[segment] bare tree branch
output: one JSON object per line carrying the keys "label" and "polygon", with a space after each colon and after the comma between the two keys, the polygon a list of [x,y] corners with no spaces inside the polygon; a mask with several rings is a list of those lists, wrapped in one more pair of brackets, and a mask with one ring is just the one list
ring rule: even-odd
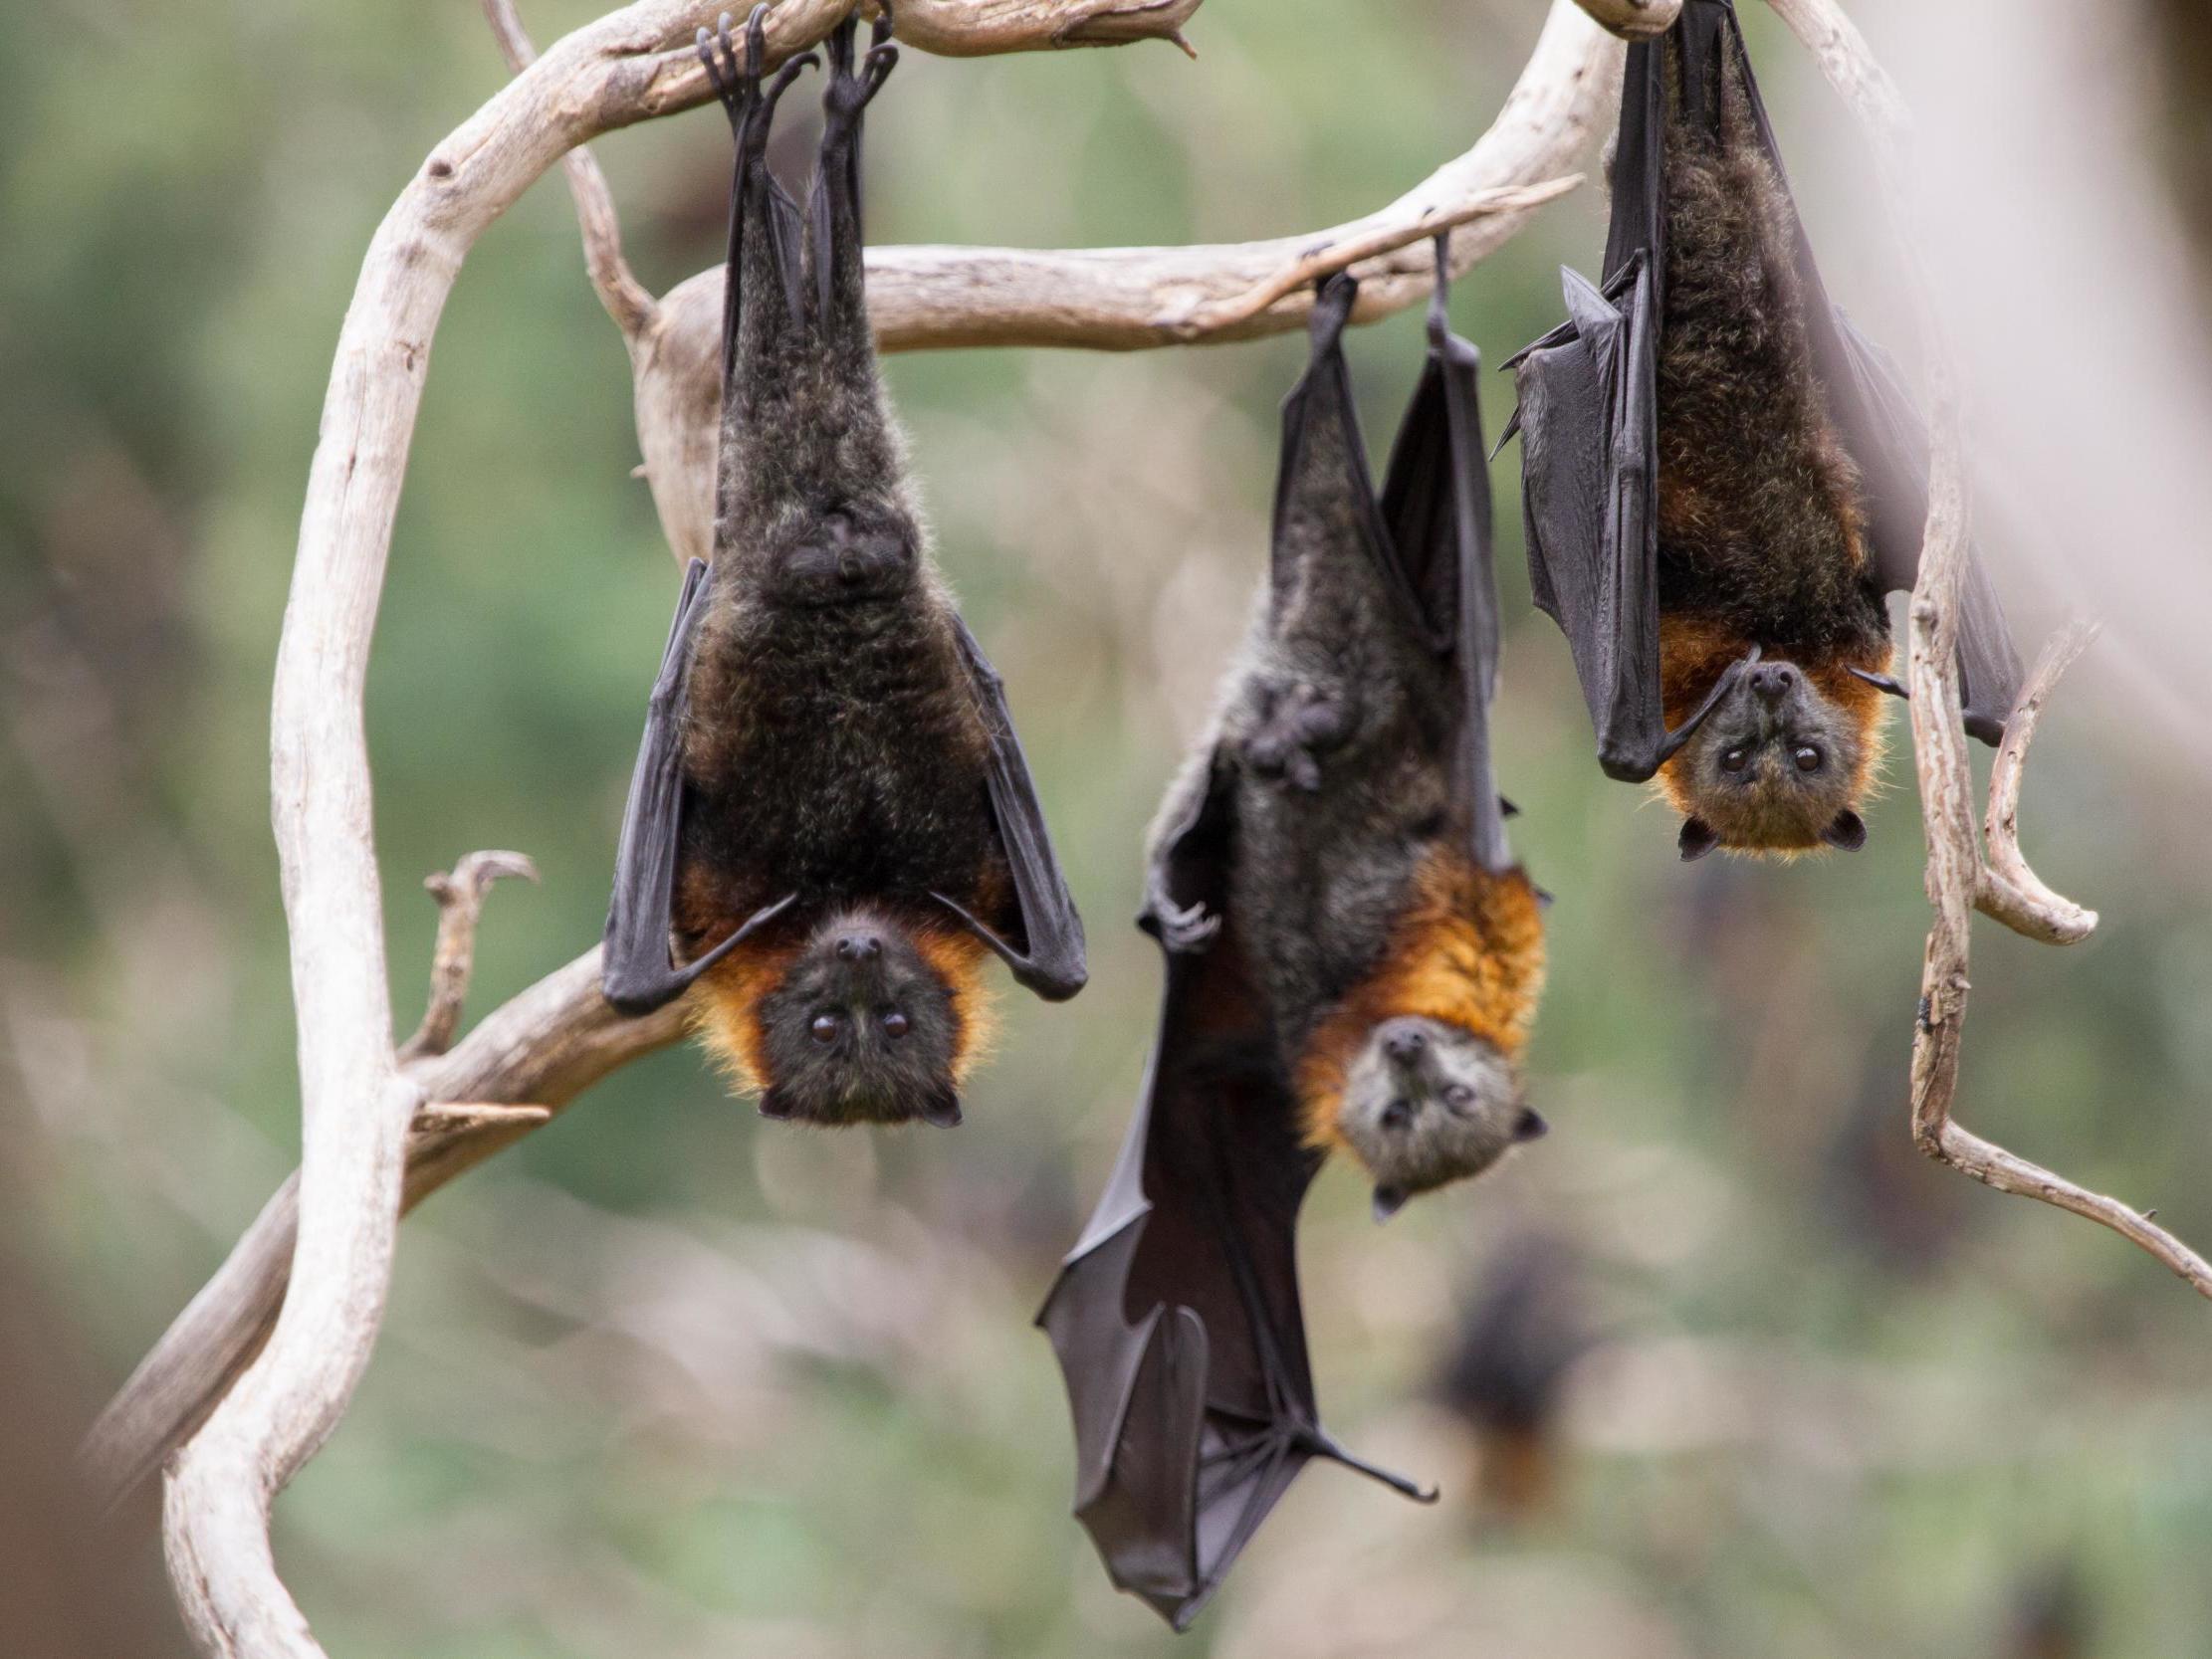
{"label": "bare tree branch", "polygon": [[[406,1200],[528,1130],[534,1113],[433,1118],[426,1142],[409,1134],[428,1099],[503,1104],[494,1087],[446,1088],[428,1061],[403,1069],[393,1048],[360,700],[394,514],[437,319],[473,240],[557,158],[602,131],[704,102],[709,90],[688,40],[720,7],[682,0],[641,0],[561,39],[434,150],[376,230],[343,324],[311,475],[272,707],[273,808],[291,938],[302,1079],[303,1160],[291,1219],[280,1194],[234,1261],[182,1319],[218,1365],[214,1386],[197,1388],[183,1369],[153,1370],[146,1388],[181,1423],[217,1403],[170,1461],[163,1520],[172,1579],[189,1631],[206,1654],[319,1659],[320,1650],[276,1571],[267,1536],[270,1503],[336,1424],[371,1351],[386,1295],[397,1219]],[[1619,51],[1558,0],[1536,57],[1490,135],[1395,214],[1420,220],[1461,196],[1550,178],[1549,156],[1580,150],[1606,102]],[[933,51],[989,52],[1176,39],[1201,0],[911,0],[899,9],[900,38]],[[1245,294],[1298,252],[1264,244],[1198,254],[1200,283],[1150,294],[1146,344],[1167,341],[1205,301]],[[1016,297],[984,281],[988,258],[934,249],[937,314],[917,324],[931,339],[1031,337],[993,321]],[[602,298],[631,340],[642,392],[671,318],[643,311],[622,282],[610,210],[585,171],[583,202]],[[561,1060],[604,1014],[587,979],[563,986],[558,1007],[507,1058],[517,1077]],[[851,8],[851,0],[782,0],[770,17],[770,52],[777,62],[821,39]],[[1510,209],[1462,229],[1451,241],[1454,264],[1480,257],[1520,221]],[[1404,272],[1373,290],[1370,315],[1426,293],[1427,277]],[[626,1025],[598,1049],[667,1040],[675,1026]],[[1122,309],[1164,274],[1140,254],[1136,285],[1123,256]],[[1240,326],[1254,332],[1295,322],[1298,307],[1277,304]],[[290,1221],[289,1294],[268,1269],[284,1259]],[[523,1096],[557,1105],[556,1091],[531,1087]],[[1375,217],[1344,232],[1347,242],[1376,229]],[[267,1309],[282,1300],[261,1347]]]}
{"label": "bare tree branch", "polygon": [[[1422,246],[1439,221],[1467,215],[1449,239],[1449,269],[1461,274],[1513,237],[1535,205],[1561,189],[1613,116],[1624,51],[1569,0],[1554,0],[1537,44],[1498,116],[1470,147],[1389,204],[1344,225],[1243,244],[1053,250],[924,246],[876,248],[866,254],[869,309],[880,346],[887,351],[977,346],[1051,346],[1127,350],[1249,338],[1303,327],[1311,295],[1292,286],[1262,308],[1246,311],[1242,303],[1296,268],[1311,278],[1350,264],[1362,281],[1354,322],[1372,322],[1426,300],[1434,283],[1434,262]],[[657,323],[630,341],[642,468],[673,554],[680,563],[710,554],[723,277],[719,266],[684,281],[662,298]],[[901,39],[914,15],[912,5],[898,10]]]}
{"label": "bare tree branch", "polygon": [[[685,1016],[680,1004],[640,1020],[617,1016],[598,993],[598,951],[593,948],[490,1014],[448,1054],[423,1058],[408,1069],[428,1102],[409,1129],[402,1205],[408,1211],[434,1191],[557,1114],[599,1078],[680,1038]],[[262,1348],[285,1298],[298,1232],[298,1174],[273,1196],[219,1271],[170,1326],[95,1423],[81,1453],[89,1478],[104,1503],[119,1500],[200,1425],[236,1377]]]}
{"label": "bare tree branch", "polygon": [[[655,323],[658,306],[649,290],[635,278],[622,251],[618,217],[606,177],[588,148],[578,144],[562,158],[581,229],[587,273],[604,309],[628,341]],[[537,60],[537,53],[512,0],[483,0],[483,9],[511,71],[519,75]]]}
{"label": "bare tree branch", "polygon": [[479,851],[463,857],[451,872],[426,877],[424,885],[438,902],[441,912],[433,958],[431,992],[419,1029],[397,1050],[401,1062],[445,1053],[458,1030],[473,968],[475,934],[485,897],[493,883],[506,876],[538,881],[536,865],[524,854],[500,851]]}
{"label": "bare tree branch", "polygon": [[1988,806],[1988,861],[1978,835],[1955,650],[1971,531],[1971,510],[1957,382],[1921,247],[1919,189],[1910,160],[1911,120],[1900,95],[1837,0],[1770,0],[1870,134],[1906,269],[1928,365],[1930,450],[1929,516],[1910,615],[1908,672],[1916,772],[1928,852],[1925,884],[1935,918],[1928,935],[1910,1068],[1911,1132],[1921,1151],[2001,1191],[2037,1199],[2107,1226],[2155,1257],[2201,1294],[2212,1298],[2212,1264],[2124,1203],[2093,1192],[1966,1131],[1952,1120],[1968,995],[1971,920],[1976,908],[2025,936],[2056,944],[2076,942],[2093,932],[2098,918],[2036,879],[2018,849],[2018,810],[2027,753],[2042,708],[2063,672],[2089,643],[2090,632],[2078,625],[2047,646],[2013,716],[1993,773]]}
{"label": "bare tree branch", "polygon": [[[341,331],[311,474],[272,706],[272,807],[290,935],[302,1089],[303,1152],[291,1284],[266,1346],[171,1463],[164,1496],[164,1535],[172,1582],[189,1632],[206,1655],[320,1659],[320,1650],[275,1568],[267,1531],[271,1501],[334,1428],[368,1359],[382,1315],[402,1194],[408,1128],[424,1098],[420,1083],[401,1071],[393,1045],[361,705],[366,665],[403,470],[437,320],[467,249],[534,179],[576,144],[621,124],[705,101],[705,71],[686,43],[720,8],[682,0],[641,0],[565,37],[439,145],[401,194],[373,237]],[[1198,0],[1163,7],[1110,0],[941,0],[932,17],[971,20],[1001,49],[1058,47],[1132,32],[1171,35]],[[849,0],[783,0],[770,19],[770,43],[778,60],[820,39],[850,8]]]}
{"label": "bare tree branch", "polygon": [[1578,0],[1582,10],[1609,32],[1628,40],[1653,39],[1664,33],[1679,15],[1681,0]]}

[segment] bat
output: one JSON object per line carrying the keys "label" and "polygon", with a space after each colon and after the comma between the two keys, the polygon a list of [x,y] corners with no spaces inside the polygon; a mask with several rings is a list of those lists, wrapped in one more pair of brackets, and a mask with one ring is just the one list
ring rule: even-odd
{"label": "bat", "polygon": [[765,159],[776,104],[812,56],[790,63],[764,89],[764,4],[753,11],[741,67],[727,25],[699,46],[735,135],[713,562],[692,560],[653,690],[620,837],[603,953],[603,994],[625,1013],[656,1009],[702,981],[702,1035],[769,1117],[826,1124],[960,1121],[959,1095],[989,1020],[982,961],[995,953],[1022,985],[1050,1001],[1072,996],[1086,980],[1084,941],[998,678],[954,606],[904,472],[903,443],[881,386],[865,303],[860,194],[861,117],[897,59],[885,7],[862,57],[850,17],[831,35],[818,170],[804,211],[776,182]]}
{"label": "bat", "polygon": [[1114,1176],[1039,1316],[1065,1372],[1077,1439],[1077,1509],[1116,1583],[1185,1628],[1308,1459],[1334,1459],[1426,1501],[1436,1495],[1354,1458],[1320,1427],[1300,1309],[1293,1238],[1302,1196],[1329,1150],[1343,1148],[1374,1176],[1379,1216],[1416,1193],[1480,1171],[1544,1126],[1522,1102],[1515,1069],[1543,969],[1539,896],[1511,857],[1492,776],[1488,728],[1498,629],[1473,348],[1445,324],[1441,246],[1428,361],[1376,495],[1341,346],[1357,284],[1341,273],[1319,291],[1308,370],[1286,403],[1270,564],[1245,652],[1227,676],[1217,720],[1170,790],[1154,832],[1143,926],[1166,953],[1165,1000],[1150,1071]]}
{"label": "bat", "polygon": [[1560,1428],[1568,1373],[1596,1344],[1577,1315],[1572,1256],[1558,1241],[1531,1234],[1512,1239],[1463,1303],[1433,1392],[1437,1402],[1467,1425],[1479,1449],[1477,1487],[1491,1512],[1507,1520],[1525,1520],[1546,1507],[1557,1491],[1563,1459]]}
{"label": "bat", "polygon": [[[1882,692],[1898,695],[1884,594],[1913,585],[1927,507],[1926,432],[1894,365],[1829,302],[1792,198],[1730,0],[1688,0],[1667,35],[1629,50],[1603,286],[1564,273],[1568,321],[1515,358],[1523,452],[1524,508],[1533,598],[1566,634],[1607,774],[1628,782],[1654,778],[1683,818],[1677,846],[1686,861],[1718,848],[1780,854],[1864,844],[1863,806],[1880,758]],[[2021,684],[2021,665],[1979,560],[1970,566],[1958,643],[1966,729],[1995,744]]]}

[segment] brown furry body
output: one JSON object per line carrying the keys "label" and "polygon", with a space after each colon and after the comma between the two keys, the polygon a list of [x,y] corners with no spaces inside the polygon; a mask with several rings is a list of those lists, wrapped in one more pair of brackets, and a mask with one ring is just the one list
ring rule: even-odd
{"label": "brown furry body", "polygon": [[[1216,724],[1164,804],[1152,847],[1157,882],[1170,826],[1189,821],[1195,797],[1225,790],[1236,826],[1227,897],[1240,948],[1254,968],[1282,1074],[1296,1090],[1307,1144],[1350,1151],[1398,1198],[1439,1182],[1429,1174],[1402,1180],[1362,1153],[1343,1134],[1347,1071],[1390,1020],[1428,1017],[1509,1072],[1523,1047],[1542,981],[1543,944],[1537,895],[1518,868],[1498,877],[1477,869],[1467,851],[1465,814],[1452,800],[1452,745],[1459,712],[1448,665],[1414,637],[1396,597],[1364,545],[1347,477],[1357,436],[1319,399],[1280,502],[1273,570]],[[1464,1143],[1436,1146],[1432,1171],[1456,1160],[1453,1178],[1478,1172],[1516,1139],[1518,1098],[1486,1100],[1466,1116],[1498,1131],[1487,1156],[1471,1161]]]}
{"label": "brown furry body", "polygon": [[1805,801],[1717,801],[1699,779],[1699,743],[1684,749],[1660,773],[1661,787],[1684,815],[1711,817],[1725,832],[1722,844],[1782,850],[1812,846],[1823,823],[1863,799],[1879,757],[1882,699],[1848,669],[1886,670],[1892,649],[1880,585],[1870,565],[1860,473],[1844,446],[1815,371],[1792,243],[1794,219],[1781,182],[1757,141],[1739,72],[1730,57],[1725,70],[1721,139],[1687,121],[1670,101],[1664,180],[1668,207],[1664,305],[1659,348],[1659,557],[1662,694],[1670,726],[1684,720],[1729,667],[1754,647],[1801,670],[1818,698],[1807,718],[1841,764],[1825,788]]}
{"label": "brown furry body", "polygon": [[[927,528],[907,478],[904,443],[882,389],[866,307],[856,184],[862,82],[847,70],[830,75],[814,207],[831,225],[827,244],[811,236],[765,164],[765,122],[754,155],[741,137],[737,327],[719,451],[714,563],[689,677],[684,768],[687,793],[675,910],[678,954],[696,958],[746,918],[793,893],[799,901],[716,967],[704,982],[699,1021],[705,1038],[746,1086],[773,1091],[776,1079],[763,1031],[763,1006],[824,931],[854,917],[907,949],[908,959],[941,982],[911,1018],[949,1017],[951,1029],[925,1031],[957,1082],[977,1055],[984,950],[931,895],[946,895],[1003,933],[1020,933],[1010,875],[988,792],[988,731],[959,643],[954,605],[932,558]],[[908,1102],[857,1098],[799,1115],[905,1116]]]}

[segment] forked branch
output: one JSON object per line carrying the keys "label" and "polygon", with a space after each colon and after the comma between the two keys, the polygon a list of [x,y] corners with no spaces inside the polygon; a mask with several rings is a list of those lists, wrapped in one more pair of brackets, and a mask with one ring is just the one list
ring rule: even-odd
{"label": "forked branch", "polygon": [[1993,770],[1984,824],[1978,826],[1955,651],[1971,533],[1971,506],[1955,374],[1921,248],[1918,181],[1909,161],[1911,120],[1900,95],[1837,0],[1769,0],[1810,51],[1871,137],[1908,278],[1928,365],[1930,452],[1929,518],[1911,604],[1908,675],[1916,775],[1928,849],[1926,888],[1934,916],[1926,947],[1910,1070],[1911,1132],[1921,1151],[2000,1191],[2037,1199],[2098,1222],[2135,1243],[2207,1297],[2212,1297],[2212,1264],[2128,1205],[2089,1190],[1966,1131],[1952,1119],[1968,996],[1971,921],[1976,909],[2027,937],[2054,944],[2076,943],[2095,931],[2097,917],[2038,879],[2018,849],[2018,814],[2028,752],[2042,709],[2068,666],[2085,650],[2095,631],[2077,623],[2047,645],[2011,718]]}
{"label": "forked branch", "polygon": [[[217,1373],[163,1370],[179,1387],[156,1391],[173,1428],[214,1407],[169,1462],[163,1521],[172,1580],[192,1638],[209,1655],[321,1657],[276,1569],[269,1544],[269,1505],[337,1423],[372,1350],[388,1286],[397,1219],[405,1203],[517,1136],[602,1072],[673,1037],[679,1015],[617,1023],[595,996],[595,957],[583,957],[494,1015],[449,1055],[403,1064],[393,1045],[362,712],[366,665],[407,452],[442,305],[474,240],[558,158],[606,130],[704,103],[710,92],[689,41],[721,11],[717,0],[640,0],[560,40],[430,153],[373,236],[340,335],[309,484],[272,707],[272,794],[291,947],[302,1087],[303,1152],[293,1224],[282,1194],[179,1327]],[[900,319],[901,343],[1173,343],[1181,321],[1208,301],[1247,294],[1311,245],[1309,238],[1237,248],[1031,256],[912,249],[913,280],[872,284],[879,313]],[[1422,223],[1477,191],[1545,184],[1584,146],[1609,100],[1620,51],[1565,0],[1556,0],[1542,41],[1514,97],[1485,140],[1388,215]],[[910,45],[955,55],[1180,38],[1201,0],[905,0],[898,33]],[[592,244],[594,280],[639,359],[677,338],[701,345],[699,362],[667,371],[667,385],[712,391],[708,324],[655,311],[620,261],[610,214]],[[770,18],[770,55],[778,62],[824,38],[853,0],[781,0]],[[1370,315],[1427,292],[1418,261],[1388,254],[1369,293]],[[1527,210],[1504,205],[1452,236],[1455,268],[1504,240]],[[156,1454],[170,1433],[116,1435],[118,1469]],[[1276,303],[1224,334],[1294,325],[1295,305]],[[676,483],[707,477],[703,454],[663,468],[649,444],[647,465]],[[995,286],[1011,264],[1059,290]],[[594,210],[591,168],[577,165],[587,220]],[[420,1047],[451,1039],[441,1013]],[[666,429],[697,433],[703,416]]]}

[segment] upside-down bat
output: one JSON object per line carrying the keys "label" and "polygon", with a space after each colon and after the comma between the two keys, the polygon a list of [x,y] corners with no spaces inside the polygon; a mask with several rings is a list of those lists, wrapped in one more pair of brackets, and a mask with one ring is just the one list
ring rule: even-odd
{"label": "upside-down bat", "polygon": [[1327,1150],[1341,1146],[1369,1169],[1383,1215],[1414,1193],[1480,1171],[1544,1126],[1522,1103],[1514,1073],[1541,977],[1540,897],[1511,857],[1491,773],[1487,714],[1494,687],[1497,624],[1473,349],[1444,324],[1441,250],[1430,355],[1378,497],[1370,476],[1340,341],[1357,286],[1344,274],[1329,280],[1314,309],[1311,366],[1286,405],[1270,566],[1245,654],[1228,675],[1217,722],[1170,792],[1155,831],[1143,925],[1166,952],[1165,1002],[1150,1074],[1112,1182],[1040,1315],[1066,1375],[1079,1449],[1077,1508],[1116,1582],[1186,1626],[1306,1460],[1317,1455],[1350,1463],[1416,1496],[1416,1488],[1353,1460],[1319,1427],[1295,1274],[1295,1214]]}
{"label": "upside-down bat", "polygon": [[859,178],[862,113],[896,60],[886,7],[858,64],[852,18],[831,35],[819,167],[804,214],[770,173],[765,157],[776,103],[809,58],[788,65],[763,90],[765,4],[753,11],[742,69],[727,30],[699,45],[736,136],[723,346],[724,378],[712,565],[692,561],[655,687],[619,845],[604,950],[603,992],[621,1010],[649,1011],[705,978],[699,1024],[770,1118],[951,1124],[986,1021],[983,956],[996,952],[1022,984],[1049,1000],[1071,996],[1085,981],[1083,937],[996,676],[964,624],[935,566],[879,378],[864,298]]}
{"label": "upside-down bat", "polygon": [[[1684,860],[1721,848],[1777,853],[1864,844],[1863,806],[1880,756],[1882,691],[1896,693],[1884,593],[1913,585],[1926,511],[1926,434],[1894,367],[1828,300],[1792,199],[1729,0],[1687,0],[1670,32],[1630,49],[1602,290],[1566,272],[1567,322],[1516,358],[1529,565],[1535,599],[1567,635],[1608,775],[1634,782],[1654,776],[1683,817],[1678,846]],[[1968,730],[1997,742],[2020,683],[2020,664],[1979,562],[1970,569],[1958,641]]]}

